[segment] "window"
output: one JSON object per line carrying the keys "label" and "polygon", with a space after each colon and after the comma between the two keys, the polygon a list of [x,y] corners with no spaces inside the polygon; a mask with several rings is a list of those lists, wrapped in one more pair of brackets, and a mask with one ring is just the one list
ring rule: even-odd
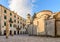
{"label": "window", "polygon": [[22,20],[22,18],[19,19]]}
{"label": "window", "polygon": [[4,16],[4,20],[5,19],[8,17]]}
{"label": "window", "polygon": [[10,13],[10,16],[12,16],[12,13]]}
{"label": "window", "polygon": [[16,15],[13,16],[16,18]]}
{"label": "window", "polygon": [[5,13],[7,13],[5,9],[4,12]]}
{"label": "window", "polygon": [[13,23],[12,18],[10,18],[9,22],[12,23]]}
{"label": "window", "polygon": [[19,24],[19,21],[18,22]]}
{"label": "window", "polygon": [[19,17],[18,18],[19,20]]}
{"label": "window", "polygon": [[22,22],[19,23],[22,24]]}
{"label": "window", "polygon": [[4,22],[4,26],[6,26],[6,22]]}
{"label": "window", "polygon": [[12,27],[12,24],[10,24],[10,27]]}
{"label": "window", "polygon": [[16,20],[13,21],[16,22]]}
{"label": "window", "polygon": [[37,21],[37,25],[39,25],[39,21]]}
{"label": "window", "polygon": [[10,21],[12,21],[12,18],[10,18]]}
{"label": "window", "polygon": [[13,27],[17,27],[16,23],[15,25],[14,23]]}
{"label": "window", "polygon": [[18,27],[19,29],[19,26]]}

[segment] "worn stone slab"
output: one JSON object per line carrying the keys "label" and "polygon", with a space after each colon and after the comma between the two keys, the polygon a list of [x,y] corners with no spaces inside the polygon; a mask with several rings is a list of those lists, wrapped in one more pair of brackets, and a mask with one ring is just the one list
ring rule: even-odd
{"label": "worn stone slab", "polygon": [[46,35],[55,36],[55,19],[48,19],[50,20],[46,20],[45,29],[46,29],[45,32],[46,30]]}

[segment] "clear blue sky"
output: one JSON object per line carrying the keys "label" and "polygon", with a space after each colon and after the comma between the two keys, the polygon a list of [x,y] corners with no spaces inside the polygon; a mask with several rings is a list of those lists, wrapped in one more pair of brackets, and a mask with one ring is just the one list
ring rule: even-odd
{"label": "clear blue sky", "polygon": [[[60,0],[37,0],[33,3],[34,5],[33,9],[32,7],[33,11],[34,12],[38,12],[42,10],[50,10],[54,12],[60,11]],[[0,0],[0,4],[1,4],[8,8],[8,4],[9,6],[8,1],[9,0]]]}
{"label": "clear blue sky", "polygon": [[36,0],[36,2],[32,4],[36,4],[35,5],[33,8],[34,12],[38,12],[42,10],[50,10],[54,12],[60,11],[60,0]]}
{"label": "clear blue sky", "polygon": [[0,4],[8,8],[8,4],[9,6],[8,1],[8,0],[0,0]]}

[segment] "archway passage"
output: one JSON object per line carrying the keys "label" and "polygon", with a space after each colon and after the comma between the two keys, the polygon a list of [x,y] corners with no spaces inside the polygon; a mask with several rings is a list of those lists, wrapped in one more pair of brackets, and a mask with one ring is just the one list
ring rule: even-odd
{"label": "archway passage", "polygon": [[17,31],[18,36],[19,35],[19,31]]}
{"label": "archway passage", "polygon": [[10,35],[12,35],[12,31],[10,29]]}
{"label": "archway passage", "polygon": [[14,35],[16,35],[16,31],[14,31]]}
{"label": "archway passage", "polygon": [[4,30],[4,35],[6,35],[6,30]]}

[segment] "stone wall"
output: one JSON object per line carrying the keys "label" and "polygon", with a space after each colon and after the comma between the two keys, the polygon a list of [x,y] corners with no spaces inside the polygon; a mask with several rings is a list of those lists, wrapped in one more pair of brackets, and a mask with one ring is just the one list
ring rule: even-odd
{"label": "stone wall", "polygon": [[55,36],[55,19],[48,19],[50,20],[46,20],[45,25],[45,30],[46,28],[45,32],[46,30],[46,35],[53,36]]}
{"label": "stone wall", "polygon": [[56,35],[59,36],[60,36],[60,20],[56,21]]}

